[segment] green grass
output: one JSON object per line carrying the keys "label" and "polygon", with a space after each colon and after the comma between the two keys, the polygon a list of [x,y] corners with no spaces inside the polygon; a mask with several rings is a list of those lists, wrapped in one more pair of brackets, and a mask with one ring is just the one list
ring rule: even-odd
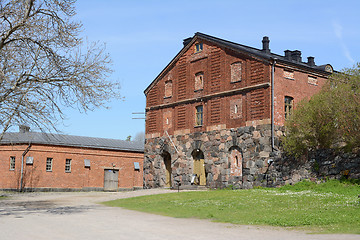
{"label": "green grass", "polygon": [[335,180],[320,184],[305,181],[291,186],[285,186],[281,188],[275,189],[262,188],[249,190],[218,190],[195,192],[185,192],[146,196],[126,199],[121,199],[104,203],[109,206],[124,207],[124,208],[180,218],[191,218],[210,219],[215,221],[238,224],[265,225],[287,227],[306,230],[315,233],[347,233],[360,234],[360,205],[358,196],[360,193],[360,185],[340,182]]}

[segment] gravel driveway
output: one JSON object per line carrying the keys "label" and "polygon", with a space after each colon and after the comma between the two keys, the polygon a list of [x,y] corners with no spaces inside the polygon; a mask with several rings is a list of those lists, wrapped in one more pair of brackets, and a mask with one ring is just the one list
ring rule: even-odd
{"label": "gravel driveway", "polygon": [[9,198],[0,200],[0,240],[10,240],[24,239],[28,240],[55,239],[84,239],[88,240],[109,239],[122,239],[191,240],[213,239],[220,240],[224,239],[229,240],[237,239],[256,240],[289,240],[323,240],[336,240],[340,239],[351,240],[360,239],[360,235],[310,235],[303,232],[286,230],[279,228],[235,225],[211,222],[206,220],[192,219],[183,219],[160,216],[117,208],[108,207],[98,204],[98,202],[129,197],[170,192],[177,192],[163,189],[153,189],[127,192],[90,192],[62,193],[39,193],[11,194]]}

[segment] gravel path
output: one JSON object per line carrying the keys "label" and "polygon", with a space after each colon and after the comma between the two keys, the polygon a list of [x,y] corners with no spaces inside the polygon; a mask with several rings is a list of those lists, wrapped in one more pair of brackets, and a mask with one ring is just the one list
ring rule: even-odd
{"label": "gravel path", "polygon": [[312,235],[299,231],[290,231],[279,228],[236,225],[210,222],[206,220],[192,219],[183,219],[167,217],[133,211],[120,208],[112,208],[97,204],[99,202],[116,199],[152,194],[157,194],[171,192],[176,194],[176,192],[164,189],[153,189],[127,192],[100,192],[40,193],[10,194],[9,198],[0,200],[0,240],[24,239],[28,240],[55,239],[84,239],[88,240],[107,239],[124,239],[189,240],[193,239],[220,240],[224,239],[229,240],[237,239],[256,240],[289,240],[336,240],[340,239],[349,240],[360,239],[360,235]]}

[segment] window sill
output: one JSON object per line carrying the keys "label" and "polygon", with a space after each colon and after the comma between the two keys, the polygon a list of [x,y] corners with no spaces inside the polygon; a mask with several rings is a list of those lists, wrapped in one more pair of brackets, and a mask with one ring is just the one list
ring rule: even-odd
{"label": "window sill", "polygon": [[194,128],[199,128],[203,126],[204,125],[198,125],[194,126]]}
{"label": "window sill", "polygon": [[164,97],[164,99],[169,99],[173,97],[171,96],[167,96],[169,97]]}
{"label": "window sill", "polygon": [[71,173],[71,171],[65,171],[65,173]]}
{"label": "window sill", "polygon": [[52,172],[52,170],[46,170],[46,172]]}
{"label": "window sill", "polygon": [[292,80],[293,80],[294,82],[295,78],[284,77],[285,79]]}
{"label": "window sill", "polygon": [[201,89],[194,90],[194,92],[199,92],[203,91],[203,88]]}
{"label": "window sill", "polygon": [[231,81],[230,83],[232,84],[241,82],[243,80],[239,80],[235,81]]}

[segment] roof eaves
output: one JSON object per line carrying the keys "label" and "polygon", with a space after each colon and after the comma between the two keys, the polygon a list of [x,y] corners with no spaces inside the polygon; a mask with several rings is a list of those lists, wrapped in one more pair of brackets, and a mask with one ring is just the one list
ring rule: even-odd
{"label": "roof eaves", "polygon": [[327,74],[332,74],[321,69],[317,66],[313,67],[307,65],[307,63],[290,61],[286,59],[282,56],[274,53],[269,54],[264,52],[260,49],[244,45],[226,40],[205,34],[200,32],[195,32],[194,36],[190,42],[179,51],[179,52],[171,61],[160,73],[144,91],[145,96],[153,86],[166,72],[178,59],[198,38],[201,38],[211,42],[215,42],[221,46],[232,50],[236,52],[245,52],[249,55],[253,57],[262,59],[268,61],[272,59],[277,59],[277,60],[290,65],[306,68],[309,71],[314,71]]}

